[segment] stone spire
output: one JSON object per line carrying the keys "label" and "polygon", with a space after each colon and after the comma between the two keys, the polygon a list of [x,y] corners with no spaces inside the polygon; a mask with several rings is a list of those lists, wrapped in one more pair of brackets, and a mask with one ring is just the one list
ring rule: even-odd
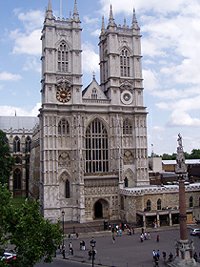
{"label": "stone spire", "polygon": [[75,0],[74,3],[73,17],[73,18],[75,21],[79,21],[79,15],[77,5],[77,0]]}
{"label": "stone spire", "polygon": [[101,30],[101,34],[104,34],[105,32],[105,27],[104,16],[102,16],[102,21]]}
{"label": "stone spire", "polygon": [[51,0],[49,0],[47,9],[46,10],[46,18],[52,18],[53,16],[52,5]]}
{"label": "stone spire", "polygon": [[135,8],[133,8],[133,12],[132,21],[132,28],[136,30],[139,30],[140,29],[138,25],[137,18],[136,17]]}
{"label": "stone spire", "polygon": [[126,22],[126,18],[124,18],[124,22],[123,26],[125,29],[127,25]]}
{"label": "stone spire", "polygon": [[109,21],[108,26],[116,26],[113,15],[112,6],[111,4],[110,6],[110,10],[109,17]]}

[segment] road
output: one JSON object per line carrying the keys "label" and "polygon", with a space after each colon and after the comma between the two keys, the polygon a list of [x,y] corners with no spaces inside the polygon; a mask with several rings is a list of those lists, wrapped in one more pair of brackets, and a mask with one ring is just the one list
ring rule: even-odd
{"label": "road", "polygon": [[[95,237],[97,254],[95,261],[97,265],[101,266],[101,265],[117,267],[153,267],[152,258],[152,250],[159,250],[162,255],[162,251],[166,251],[168,256],[171,251],[175,256],[175,244],[176,240],[179,240],[179,229],[172,229],[168,230],[157,231],[151,232],[151,239],[140,243],[140,233],[137,233],[131,236],[124,234],[120,237],[116,237],[115,244],[112,243],[111,235],[103,236],[99,237]],[[73,261],[76,261],[88,263],[88,265],[84,264],[84,266],[91,266],[91,263],[88,259],[88,250],[90,247],[89,242],[92,236],[83,239],[86,243],[86,251],[80,251],[80,247],[79,249],[81,239],[76,240],[72,240],[74,251],[74,256],[66,256],[69,259],[63,260],[61,255],[58,254],[54,262],[50,264],[38,264],[34,267],[44,267],[71,266],[78,267],[81,265]],[[188,236],[190,237],[188,238],[194,240],[195,250],[199,256],[200,250],[200,238]],[[160,267],[166,266],[163,261],[161,256],[159,264]],[[160,239],[158,243],[156,240],[156,236],[159,234]],[[69,240],[66,240],[65,243],[68,249]]]}

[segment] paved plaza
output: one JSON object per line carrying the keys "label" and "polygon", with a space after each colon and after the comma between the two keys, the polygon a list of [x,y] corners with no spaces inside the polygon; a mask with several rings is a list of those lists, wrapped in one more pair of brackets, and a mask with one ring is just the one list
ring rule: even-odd
{"label": "paved plaza", "polygon": [[[159,263],[159,267],[166,266],[162,257],[162,253],[164,250],[167,254],[167,257],[171,251],[175,256],[175,244],[176,240],[179,240],[179,228],[164,228],[166,229],[152,230],[150,231],[151,239],[147,240],[143,242],[140,241],[140,229],[133,235],[129,236],[125,233],[122,234],[122,236],[117,236],[114,244],[112,241],[112,237],[110,232],[96,233],[94,237],[96,241],[96,246],[97,254],[95,260],[95,266],[127,267],[150,267],[154,266],[152,258],[152,250],[159,250],[161,255]],[[87,236],[82,236],[80,235],[78,239],[65,239],[66,251],[66,259],[63,261],[78,261],[84,263],[91,263],[91,260],[88,259],[88,251],[90,248],[90,241],[92,237],[92,234],[88,234]],[[191,237],[189,234],[189,239],[194,240],[195,250],[199,256],[200,250],[200,238],[196,237]],[[70,240],[73,245],[74,255],[68,255],[68,247]],[[86,250],[81,252],[80,247],[80,240],[84,240],[86,244]],[[62,254],[57,253],[57,259],[62,259]],[[158,234],[159,236],[159,242],[155,241]]]}

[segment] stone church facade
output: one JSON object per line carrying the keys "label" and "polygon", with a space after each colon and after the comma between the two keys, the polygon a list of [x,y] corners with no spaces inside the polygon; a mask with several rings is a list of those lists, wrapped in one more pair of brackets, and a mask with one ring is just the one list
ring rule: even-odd
{"label": "stone church facade", "polygon": [[144,186],[149,184],[147,157],[147,112],[143,102],[143,91],[140,42],[141,36],[139,27],[134,12],[131,26],[117,26],[114,19],[111,5],[108,24],[105,28],[103,20],[99,41],[100,61],[100,86],[94,76],[91,83],[82,91],[81,25],[76,0],[72,17],[65,19],[55,18],[50,1],[49,1],[41,37],[42,43],[42,106],[39,117],[40,123],[40,189],[40,200],[42,204],[44,216],[52,220],[58,219],[64,210],[66,221],[72,221],[85,222],[100,218],[119,219],[120,205],[119,190],[125,187]]}
{"label": "stone church facade", "polygon": [[[10,117],[0,117],[0,128],[6,132],[12,153],[17,158],[10,181],[10,190],[39,199],[44,217],[54,222],[61,219],[63,215],[66,222],[91,222],[95,220],[120,220],[144,226],[151,226],[156,222],[158,226],[177,224],[179,212],[178,201],[178,185],[165,186],[150,185],[148,164],[147,145],[147,111],[143,101],[143,83],[141,57],[141,34],[134,10],[131,25],[117,25],[114,19],[111,5],[107,26],[103,18],[99,42],[100,85],[96,80],[94,75],[90,84],[83,90],[82,85],[82,74],[81,24],[76,0],[74,2],[73,14],[69,18],[61,19],[54,16],[50,0],[45,15],[41,38],[42,42],[42,57],[41,97],[42,103],[38,118]],[[200,220],[200,183],[186,186],[186,201],[188,221],[192,221],[194,217]],[[16,168],[21,170],[15,178],[14,172]]]}

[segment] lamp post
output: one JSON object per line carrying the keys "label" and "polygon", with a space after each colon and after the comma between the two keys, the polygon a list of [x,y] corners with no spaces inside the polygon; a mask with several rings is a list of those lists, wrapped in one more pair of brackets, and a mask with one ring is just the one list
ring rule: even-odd
{"label": "lamp post", "polygon": [[62,248],[64,248],[64,221],[65,211],[62,211],[62,225],[63,239]]}
{"label": "lamp post", "polygon": [[92,251],[91,249],[92,255],[92,267],[94,267],[94,261],[96,252],[95,254],[95,248],[96,242],[94,238],[92,236],[91,242],[90,240],[90,244]]}

